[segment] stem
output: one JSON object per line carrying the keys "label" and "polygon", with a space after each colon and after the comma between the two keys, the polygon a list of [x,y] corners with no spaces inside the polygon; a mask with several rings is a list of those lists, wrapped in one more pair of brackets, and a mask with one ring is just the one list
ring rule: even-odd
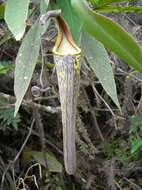
{"label": "stem", "polygon": [[47,170],[49,171],[48,167],[48,163],[46,155],[46,151],[45,138],[44,130],[41,119],[40,114],[38,111],[38,110],[34,103],[34,98],[31,92],[31,84],[30,87],[30,91],[32,99],[33,112],[35,120],[36,126],[39,132],[40,139],[41,145],[41,149],[43,156],[43,157],[45,164]]}

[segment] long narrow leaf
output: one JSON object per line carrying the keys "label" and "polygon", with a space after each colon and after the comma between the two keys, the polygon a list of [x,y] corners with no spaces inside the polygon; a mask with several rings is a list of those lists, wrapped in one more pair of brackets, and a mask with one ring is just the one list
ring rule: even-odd
{"label": "long narrow leaf", "polygon": [[5,4],[3,2],[0,6],[0,19],[3,19],[4,17],[5,8]]}
{"label": "long narrow leaf", "polygon": [[2,38],[0,38],[0,46],[10,39],[12,37],[12,33],[8,30],[7,30]]}
{"label": "long narrow leaf", "polygon": [[94,9],[98,12],[118,12],[119,14],[119,12],[123,13],[124,11],[129,12],[135,12],[136,11],[140,13],[142,12],[142,7],[140,6],[126,6],[122,7],[114,6],[105,6],[105,7]]}
{"label": "long narrow leaf", "polygon": [[32,26],[32,27],[23,40],[22,44],[20,48],[16,59],[16,63],[14,83],[14,91],[16,96],[15,111],[15,115],[16,115],[18,111],[24,96],[29,86],[32,76],[36,63],[36,61],[38,57],[40,45],[40,25],[38,21]]}
{"label": "long narrow leaf", "polygon": [[6,6],[5,15],[5,19],[8,26],[11,31],[14,35],[16,39],[16,40],[20,40],[22,37],[25,31],[27,15],[28,15],[28,8],[30,0],[8,0]]}
{"label": "long narrow leaf", "polygon": [[106,51],[102,43],[101,43],[92,37],[87,33],[84,30],[82,33],[81,47],[82,45],[83,54],[87,59],[91,66],[95,72],[104,89],[106,90],[107,94],[111,97],[114,102],[118,107],[120,110],[120,107],[117,96],[116,87],[113,74],[112,68],[109,62],[109,59]]}
{"label": "long narrow leaf", "polygon": [[[48,163],[49,171],[54,172],[62,172],[62,166],[61,164],[56,158],[53,154],[46,152],[46,156]],[[34,151],[28,151],[30,152],[26,152],[27,156],[29,157],[33,157],[35,161],[42,165],[42,166],[46,167],[44,161],[42,152]]]}
{"label": "long narrow leaf", "polygon": [[131,149],[131,153],[133,153],[139,148],[142,146],[142,139],[137,139],[133,144],[132,148]]}
{"label": "long narrow leaf", "polygon": [[49,0],[44,1],[46,0],[41,0],[40,3],[40,12],[41,14],[45,14],[47,11],[48,6],[49,4]]}
{"label": "long narrow leaf", "polygon": [[88,0],[93,3],[95,8],[103,7],[110,4],[115,2],[116,3],[120,3],[121,1],[125,1],[123,0]]}
{"label": "long narrow leaf", "polygon": [[73,6],[79,15],[81,20],[82,20],[85,30],[91,35],[101,42],[107,47],[113,51],[124,61],[139,71],[142,72],[142,49],[130,35],[120,26],[111,20],[106,17],[96,13],[91,10],[88,6],[86,1],[85,0],[81,0],[75,1],[77,0],[71,0]]}

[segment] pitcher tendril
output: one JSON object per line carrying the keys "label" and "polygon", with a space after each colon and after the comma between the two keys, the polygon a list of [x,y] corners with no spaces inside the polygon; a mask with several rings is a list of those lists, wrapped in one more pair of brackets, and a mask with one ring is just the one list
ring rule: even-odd
{"label": "pitcher tendril", "polygon": [[42,24],[45,24],[48,20],[50,17],[56,17],[60,15],[61,14],[61,10],[60,9],[58,10],[53,10],[49,11],[45,14],[40,17],[40,20]]}

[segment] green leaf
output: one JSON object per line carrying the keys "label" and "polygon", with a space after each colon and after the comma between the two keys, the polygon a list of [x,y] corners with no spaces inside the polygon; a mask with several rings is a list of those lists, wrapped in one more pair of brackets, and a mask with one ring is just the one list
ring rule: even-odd
{"label": "green leaf", "polygon": [[4,61],[0,61],[0,74],[4,74],[9,70],[15,67],[13,64],[12,65],[8,63],[10,62],[8,62]]}
{"label": "green leaf", "polygon": [[15,118],[14,116],[14,108],[12,107],[8,107],[10,108],[1,109],[0,112],[0,118],[1,120],[0,125],[0,129],[4,129],[3,130],[7,127],[11,125],[13,127],[16,129],[18,128],[18,124],[20,121],[20,116],[18,113]]}
{"label": "green leaf", "polygon": [[134,153],[138,148],[142,146],[142,139],[137,139],[139,140],[134,141],[131,151],[131,153]]}
{"label": "green leaf", "polygon": [[110,66],[108,55],[103,45],[98,41],[92,37],[87,33],[84,30],[82,33],[81,47],[82,45],[83,54],[87,59],[87,60],[92,68],[95,72],[104,89],[106,90],[107,94],[111,97],[114,102],[118,107],[120,110],[120,107],[117,96],[116,87],[113,73],[111,65]]}
{"label": "green leaf", "polygon": [[12,33],[8,30],[7,30],[2,38],[0,38],[0,46],[7,41],[12,37]]}
{"label": "green leaf", "polygon": [[[52,172],[62,172],[62,167],[61,163],[57,160],[53,154],[50,154],[46,152],[46,155],[48,163],[49,171]],[[34,151],[30,151],[29,153],[28,151],[28,155],[30,153],[31,155],[35,160],[37,162],[43,166],[46,167],[45,164],[43,157],[43,156],[42,152]]]}
{"label": "green leaf", "polygon": [[[41,0],[40,5],[40,12],[41,14],[45,14],[47,11],[48,6],[49,4],[49,0],[45,0]],[[46,1],[46,3],[44,2]]]}
{"label": "green leaf", "polygon": [[57,0],[58,7],[62,10],[61,14],[65,20],[68,24],[70,29],[73,36],[73,38],[77,44],[78,45],[80,45],[81,35],[81,31],[82,25],[80,19],[77,14],[76,12],[71,5],[71,4],[70,0]]}
{"label": "green leaf", "polygon": [[123,1],[125,0],[88,0],[94,4],[94,8],[100,8],[115,2],[118,3],[122,2]]}
{"label": "green leaf", "polygon": [[4,17],[5,8],[5,4],[4,3],[0,5],[0,19],[3,19]]}
{"label": "green leaf", "polygon": [[82,20],[85,30],[91,35],[101,42],[107,47],[111,50],[115,52],[121,59],[133,67],[140,72],[142,72],[142,49],[130,35],[120,26],[108,18],[97,13],[92,11],[88,6],[85,0],[81,0],[75,1],[77,0],[71,0],[73,6],[79,15],[81,20]]}
{"label": "green leaf", "polygon": [[40,27],[40,30],[41,36],[46,32],[50,22],[50,17],[47,22],[43,25],[43,23]]}
{"label": "green leaf", "polygon": [[142,12],[142,7],[140,6],[123,6],[125,7],[121,6],[122,7],[116,6],[106,6],[98,9],[94,9],[98,12],[119,12],[124,13],[124,11],[127,12],[135,12],[136,11],[140,13]]}
{"label": "green leaf", "polygon": [[[47,12],[47,8],[49,8],[49,0],[41,0],[40,5],[40,11],[41,15],[45,14]],[[50,22],[50,17],[47,22],[43,25],[41,27],[41,35],[42,35],[46,32]],[[45,4],[45,2],[46,2],[46,3]]]}
{"label": "green leaf", "polygon": [[61,190],[63,189],[59,186],[55,188],[57,189],[55,190]]}
{"label": "green leaf", "polygon": [[14,35],[16,39],[16,40],[20,40],[22,37],[25,31],[26,25],[26,21],[28,13],[28,8],[30,0],[21,0],[23,1],[15,0],[8,0],[6,4],[5,17],[6,22],[9,28]]}
{"label": "green leaf", "polygon": [[142,116],[141,115],[134,118],[132,118],[130,119],[135,121],[134,122],[132,126],[133,133],[134,131],[135,133],[140,126],[141,124],[140,120],[141,121],[142,120]]}
{"label": "green leaf", "polygon": [[36,21],[36,22],[29,31],[24,38],[18,53],[16,60],[16,65],[14,79],[14,90],[16,97],[15,110],[15,114],[13,115],[16,115],[18,111],[24,96],[29,86],[36,63],[37,57],[38,59],[40,44],[40,25],[39,21]]}

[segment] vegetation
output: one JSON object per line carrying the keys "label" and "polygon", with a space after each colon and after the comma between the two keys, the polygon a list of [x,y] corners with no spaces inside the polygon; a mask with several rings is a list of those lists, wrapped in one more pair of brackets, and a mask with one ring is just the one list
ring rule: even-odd
{"label": "vegetation", "polygon": [[[142,37],[141,30],[132,18],[135,15],[139,15],[142,11],[141,3],[136,1],[124,0],[54,0],[50,1],[46,0],[24,0],[20,2],[16,0],[3,0],[0,5],[0,77],[1,81],[0,88],[0,133],[2,137],[0,141],[0,150],[2,157],[0,162],[1,190],[6,189],[14,189],[19,190],[36,188],[64,190],[69,189],[99,189],[109,189],[113,190],[120,189],[137,189],[142,187],[140,176],[142,137],[141,132],[142,110],[141,82],[142,62],[142,49],[140,44],[141,38],[137,37],[136,32],[138,31],[138,36]],[[58,86],[66,86],[57,82],[57,78],[53,71],[54,64],[52,51],[57,37],[57,23],[56,18],[51,17],[43,24],[42,19],[46,12],[61,9],[61,15],[69,27],[75,43],[82,49],[81,68],[80,95],[77,103],[76,124],[77,169],[73,176],[73,178],[67,174],[64,168],[62,145],[61,118],[61,110],[63,116],[64,112],[60,107],[61,97],[59,102]],[[124,23],[121,27],[115,20],[115,15],[124,19]],[[127,20],[128,32],[126,32],[125,19]],[[52,13],[52,16],[59,16]],[[66,46],[62,50],[66,51]],[[131,31],[132,27],[135,31]]]}

